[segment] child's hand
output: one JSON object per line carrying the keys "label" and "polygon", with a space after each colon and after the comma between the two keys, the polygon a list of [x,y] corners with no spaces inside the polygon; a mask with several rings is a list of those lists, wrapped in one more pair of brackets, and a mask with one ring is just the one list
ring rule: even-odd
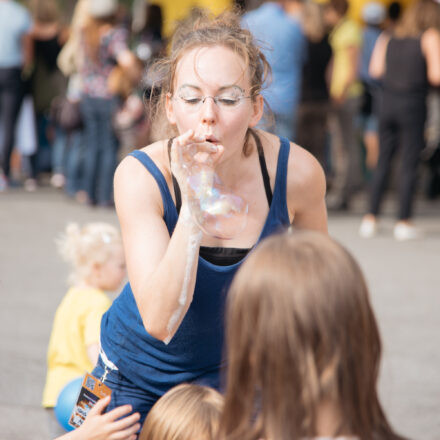
{"label": "child's hand", "polygon": [[126,405],[118,407],[107,413],[103,414],[104,410],[110,402],[110,395],[97,402],[88,414],[83,424],[78,428],[56,439],[57,440],[136,440],[136,434],[140,428],[138,421],[140,417],[139,413],[134,413],[124,418],[119,419],[132,411],[131,405]]}

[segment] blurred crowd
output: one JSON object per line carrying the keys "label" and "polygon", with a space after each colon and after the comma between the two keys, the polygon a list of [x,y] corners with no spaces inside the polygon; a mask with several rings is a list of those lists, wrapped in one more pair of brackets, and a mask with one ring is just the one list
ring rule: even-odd
{"label": "blurred crowd", "polygon": [[[400,206],[399,219],[408,223],[412,215],[412,205],[420,163],[424,161],[424,194],[432,199],[440,195],[439,94],[440,74],[431,72],[440,69],[435,38],[421,37],[429,30],[440,26],[438,2],[431,0],[421,0],[421,8],[405,7],[398,1],[386,4],[369,0],[362,5],[361,21],[350,18],[348,0],[289,0],[277,2],[238,2],[243,9],[243,22],[260,42],[272,67],[271,81],[264,91],[268,112],[262,125],[308,149],[323,166],[327,177],[329,210],[349,210],[355,193],[371,188],[368,222],[361,225],[361,234],[368,237],[376,232],[375,221],[391,170],[397,167],[395,158],[401,158],[404,179],[398,182]],[[153,79],[148,76],[148,65],[166,50],[163,8],[145,1],[134,1],[131,9],[113,0],[78,0],[67,24],[56,0],[31,0],[21,3],[11,0],[0,0],[0,35],[3,43],[0,49],[0,192],[22,184],[27,191],[35,191],[45,176],[50,176],[50,183],[81,203],[113,207],[112,178],[117,162],[131,150],[146,145],[158,136],[149,118],[148,107]],[[373,72],[371,61],[379,39],[391,41],[390,45],[379,44],[376,52],[383,52],[384,70]],[[390,101],[399,108],[406,108],[410,117],[390,121]],[[402,78],[394,81],[390,72],[403,71]]]}

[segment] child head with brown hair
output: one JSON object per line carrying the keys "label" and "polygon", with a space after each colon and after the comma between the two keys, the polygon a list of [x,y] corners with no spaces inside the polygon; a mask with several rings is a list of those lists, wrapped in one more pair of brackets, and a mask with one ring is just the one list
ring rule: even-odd
{"label": "child head with brown hair", "polygon": [[138,440],[212,440],[216,439],[221,412],[223,408],[223,397],[215,390],[211,388],[194,384],[182,384],[171,389],[158,400],[149,413],[145,421],[140,435]]}
{"label": "child head with brown hair", "polygon": [[358,439],[399,439],[390,426],[382,409],[376,390],[381,352],[381,343],[377,325],[369,300],[368,290],[362,272],[353,257],[341,246],[326,236],[313,232],[278,235],[268,239],[245,262],[234,280],[229,293],[227,311],[227,346],[228,370],[224,412],[221,424],[220,439],[250,439],[285,440],[326,436],[351,436]]}

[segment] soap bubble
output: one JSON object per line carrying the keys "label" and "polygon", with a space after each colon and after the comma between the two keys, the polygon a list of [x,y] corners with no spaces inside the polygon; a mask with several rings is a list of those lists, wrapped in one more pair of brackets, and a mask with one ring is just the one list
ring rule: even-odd
{"label": "soap bubble", "polygon": [[188,175],[189,199],[190,211],[195,222],[204,233],[222,239],[231,239],[241,232],[245,228],[247,221],[248,205],[242,198],[227,191],[223,186],[220,180],[211,167],[200,165],[194,165]]}

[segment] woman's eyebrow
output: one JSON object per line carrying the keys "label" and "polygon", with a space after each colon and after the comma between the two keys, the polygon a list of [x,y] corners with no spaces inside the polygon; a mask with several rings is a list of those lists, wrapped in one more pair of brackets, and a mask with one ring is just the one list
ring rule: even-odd
{"label": "woman's eyebrow", "polygon": [[[221,92],[225,90],[233,88],[238,89],[242,92],[244,92],[244,90],[239,86],[235,84],[230,84],[219,87],[217,90],[217,92]],[[201,88],[199,86],[192,84],[183,84],[179,87],[179,91],[180,90],[184,88],[190,88],[194,89],[198,91],[201,91]]]}
{"label": "woman's eyebrow", "polygon": [[201,91],[201,88],[195,85],[191,84],[184,84],[179,87],[179,90],[185,88],[191,88]]}
{"label": "woman's eyebrow", "polygon": [[219,88],[218,90],[219,92],[222,91],[233,88],[238,89],[242,92],[244,92],[244,90],[239,86],[235,84],[229,84],[231,85],[226,85]]}

